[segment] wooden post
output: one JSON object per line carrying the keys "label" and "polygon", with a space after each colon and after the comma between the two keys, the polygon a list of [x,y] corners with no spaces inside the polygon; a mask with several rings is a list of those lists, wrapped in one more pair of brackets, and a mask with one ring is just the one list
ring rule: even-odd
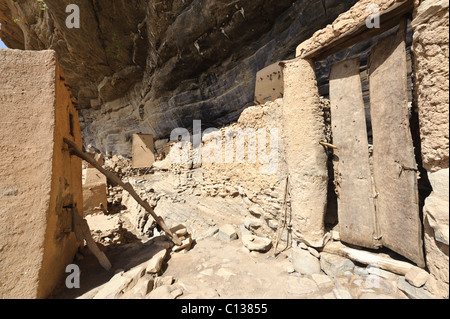
{"label": "wooden post", "polygon": [[182,243],[180,239],[169,229],[162,218],[158,216],[147,202],[141,199],[134,189],[131,184],[127,183],[123,183],[121,179],[117,176],[111,172],[106,170],[93,158],[78,148],[76,144],[70,140],[64,138],[64,142],[70,147],[70,151],[75,155],[79,157],[87,162],[97,169],[104,175],[105,175],[110,182],[114,186],[119,185],[125,190],[153,217],[156,222],[166,234],[172,242],[176,245],[180,246]]}

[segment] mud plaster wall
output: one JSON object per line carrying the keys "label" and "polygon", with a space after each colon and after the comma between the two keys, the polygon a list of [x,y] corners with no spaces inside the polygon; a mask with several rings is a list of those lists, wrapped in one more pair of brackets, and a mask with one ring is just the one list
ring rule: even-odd
{"label": "mud plaster wall", "polygon": [[[287,170],[284,154],[284,139],[282,127],[282,100],[278,99],[273,102],[268,102],[263,105],[253,106],[244,110],[237,123],[223,128],[218,132],[206,134],[203,139],[202,172],[203,176],[202,195],[214,197],[219,196],[225,197],[229,196],[233,197],[240,196],[249,210],[248,217],[261,220],[257,224],[262,226],[255,230],[257,234],[272,237],[277,227],[277,222],[283,207],[285,182]],[[244,152],[245,158],[242,164],[237,161],[237,137],[244,141]],[[225,163],[227,150],[225,144],[232,139],[235,143],[232,152],[233,163]],[[223,163],[210,163],[208,157],[218,153]],[[263,159],[259,157],[259,148],[264,144],[267,158]],[[252,149],[256,154],[255,162],[248,161]],[[266,132],[265,141],[257,135],[260,129]],[[251,134],[245,135],[246,129],[251,129],[255,135],[255,139],[249,138]],[[276,143],[270,140],[271,128],[273,137],[277,139]]]}
{"label": "mud plaster wall", "polygon": [[444,297],[448,298],[449,290],[449,199],[448,194],[449,172],[449,34],[449,1],[424,0],[426,1],[417,1],[412,23],[414,34],[412,50],[414,58],[415,70],[414,79],[415,77],[414,97],[417,104],[419,115],[422,159],[424,168],[428,171],[428,175],[433,191],[425,201],[424,214],[424,237],[427,266],[434,279],[427,282],[428,289],[439,293]]}
{"label": "mud plaster wall", "polygon": [[153,135],[145,134],[133,134],[132,155],[132,164],[133,168],[143,168],[150,167],[155,161],[154,148],[155,150]]}
{"label": "mud plaster wall", "polygon": [[292,224],[295,234],[299,239],[314,247],[322,247],[324,243],[325,229],[324,222],[327,206],[328,171],[327,164],[328,157],[325,148],[318,143],[326,140],[326,134],[325,119],[322,105],[319,97],[314,65],[313,61],[297,58],[286,63],[284,70],[283,129],[283,133],[286,137],[286,160],[290,177],[292,216]]}
{"label": "mud plaster wall", "polygon": [[82,207],[81,179],[81,161],[70,157],[68,152],[63,152],[63,137],[70,138],[69,111],[74,113],[72,127],[75,141],[81,146],[81,135],[78,122],[78,115],[70,103],[70,96],[61,79],[55,53],[51,51],[34,51],[0,50],[0,105],[2,116],[0,128],[2,158],[0,162],[0,186],[2,201],[0,212],[0,298],[46,298],[61,279],[67,265],[71,263],[78,245],[71,228],[71,215],[62,207],[71,203]]}
{"label": "mud plaster wall", "polygon": [[449,1],[439,1],[427,0],[422,2],[415,12],[412,26],[414,31],[413,48],[415,67],[415,99],[418,106],[420,126],[422,156],[424,169],[433,172],[449,167],[449,40]]}

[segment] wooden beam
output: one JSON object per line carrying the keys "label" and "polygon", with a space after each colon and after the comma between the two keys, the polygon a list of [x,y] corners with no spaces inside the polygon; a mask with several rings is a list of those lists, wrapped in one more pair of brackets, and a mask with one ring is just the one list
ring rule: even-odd
{"label": "wooden beam", "polygon": [[363,21],[351,30],[341,35],[334,39],[328,44],[311,51],[301,56],[302,59],[312,59],[316,61],[321,60],[333,54],[360,42],[371,38],[381,34],[398,25],[401,20],[400,18],[407,14],[412,12],[414,8],[414,0],[405,0],[395,4],[380,15],[380,28],[376,28],[368,29],[366,25],[366,21]]}
{"label": "wooden beam", "polygon": [[79,149],[77,145],[72,141],[68,139],[64,138],[64,142],[70,147],[70,151],[75,155],[79,157],[84,160],[90,164],[104,175],[105,175],[110,182],[114,186],[119,185],[131,195],[153,218],[156,222],[162,229],[174,244],[180,246],[182,242],[167,226],[162,218],[156,215],[156,214],[147,201],[142,200],[139,196],[134,189],[131,184],[127,183],[123,183],[121,179],[117,176],[111,172],[104,169],[93,157]]}
{"label": "wooden beam", "polygon": [[403,276],[416,266],[407,262],[396,260],[392,258],[388,257],[381,256],[381,255],[361,250],[350,248],[338,242],[334,242],[326,245],[322,250],[322,252],[326,252],[344,257],[365,265],[372,265],[377,267]]}

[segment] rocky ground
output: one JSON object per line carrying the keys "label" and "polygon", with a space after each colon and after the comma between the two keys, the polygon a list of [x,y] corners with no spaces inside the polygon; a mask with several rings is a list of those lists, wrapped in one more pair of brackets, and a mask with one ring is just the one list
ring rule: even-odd
{"label": "rocky ground", "polygon": [[[128,160],[115,158],[115,162],[107,161],[105,166],[133,185],[140,195],[154,207],[155,211],[185,241],[183,246],[173,246],[145,212],[119,188],[109,187],[109,213],[86,216],[95,240],[111,261],[113,268],[106,272],[87,248],[81,249],[74,262],[81,268],[81,289],[67,289],[64,284],[54,293],[53,298],[110,299],[212,299],[216,298],[241,299],[398,299],[431,297],[423,287],[423,272],[404,277],[375,267],[358,264],[346,258],[320,251],[294,241],[288,246],[285,236],[281,236],[275,255],[276,238],[256,236],[258,226],[248,222],[248,209],[243,195],[207,197],[201,191],[201,168],[176,173],[166,167],[162,169],[157,168],[160,163],[150,170],[130,170]],[[338,241],[338,233],[332,230],[330,241]]]}

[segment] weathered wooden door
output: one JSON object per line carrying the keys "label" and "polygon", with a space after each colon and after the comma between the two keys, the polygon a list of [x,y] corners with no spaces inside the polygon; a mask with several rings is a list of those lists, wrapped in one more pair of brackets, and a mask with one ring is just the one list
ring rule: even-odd
{"label": "weathered wooden door", "polygon": [[423,252],[422,229],[419,213],[417,178],[417,166],[409,123],[407,89],[407,71],[405,38],[406,23],[402,22],[397,32],[381,41],[372,48],[369,61],[370,104],[373,139],[373,157],[369,158],[367,135],[359,74],[359,60],[344,61],[333,66],[330,78],[330,96],[332,107],[333,142],[338,148],[335,162],[336,180],[338,195],[338,209],[341,237],[344,242],[370,248],[385,246],[408,258],[420,266],[425,266]]}
{"label": "weathered wooden door", "polygon": [[380,246],[374,202],[374,189],[370,167],[365,111],[360,76],[360,58],[334,64],[330,76],[330,90],[333,142],[338,148],[335,152],[334,168],[335,172],[335,182],[338,192],[338,207],[340,234],[342,241],[365,247],[376,248]]}

